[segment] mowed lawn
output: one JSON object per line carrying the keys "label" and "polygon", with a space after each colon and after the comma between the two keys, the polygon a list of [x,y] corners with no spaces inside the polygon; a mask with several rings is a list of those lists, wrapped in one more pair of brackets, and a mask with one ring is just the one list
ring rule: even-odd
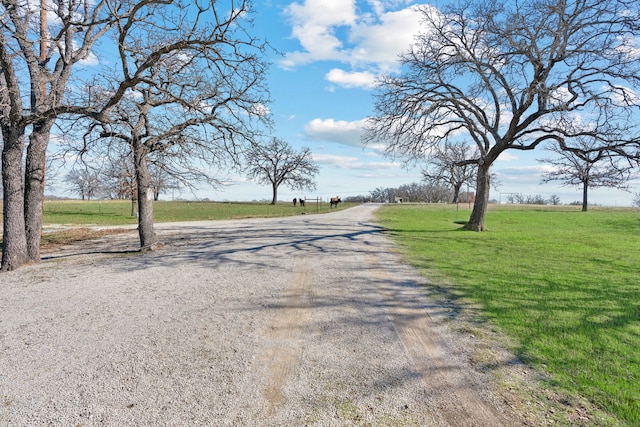
{"label": "mowed lawn", "polygon": [[586,213],[570,207],[542,207],[492,206],[486,216],[488,231],[482,233],[462,231],[459,222],[469,218],[469,209],[458,211],[455,206],[433,205],[388,205],[378,212],[379,219],[406,252],[408,258],[432,280],[435,286],[444,289],[461,303],[480,305],[483,315],[516,342],[518,356],[528,363],[551,374],[550,387],[555,387],[571,396],[585,397],[625,425],[640,425],[640,211],[632,209],[612,209],[598,208]]}

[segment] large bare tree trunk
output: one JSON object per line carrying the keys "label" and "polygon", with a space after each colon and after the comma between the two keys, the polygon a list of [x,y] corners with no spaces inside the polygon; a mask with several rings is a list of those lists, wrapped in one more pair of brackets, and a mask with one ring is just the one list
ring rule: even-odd
{"label": "large bare tree trunk", "polygon": [[463,229],[474,231],[485,231],[484,220],[488,205],[490,189],[490,166],[486,166],[486,164],[480,164],[478,167],[476,191],[476,196],[472,212],[469,220]]}
{"label": "large bare tree trunk", "polygon": [[136,141],[133,145],[134,149],[135,171],[137,187],[138,203],[138,230],[140,241],[140,245],[143,250],[153,250],[157,249],[159,242],[154,230],[153,215],[153,202],[146,196],[150,186],[151,179],[147,164],[146,153],[140,141]]}
{"label": "large bare tree trunk", "polygon": [[15,269],[28,262],[27,245],[25,233],[24,204],[24,194],[22,160],[24,145],[25,126],[20,125],[15,126],[3,126],[2,133],[3,137],[2,164],[3,194],[3,248],[1,270],[6,271]]}
{"label": "large bare tree trunk", "polygon": [[583,182],[583,188],[582,207],[582,211],[585,212],[588,210],[588,182]]}
{"label": "large bare tree trunk", "polygon": [[34,125],[30,138],[30,142],[27,149],[25,177],[25,194],[24,192],[25,204],[24,211],[28,258],[30,262],[40,262],[40,248],[43,218],[43,205],[45,189],[46,155],[46,151],[50,136],[50,131],[54,121],[50,119],[41,121]]}

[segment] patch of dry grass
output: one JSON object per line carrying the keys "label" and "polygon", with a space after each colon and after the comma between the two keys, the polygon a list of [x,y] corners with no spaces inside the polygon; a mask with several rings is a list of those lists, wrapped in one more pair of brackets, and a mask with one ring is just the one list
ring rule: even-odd
{"label": "patch of dry grass", "polygon": [[69,244],[76,242],[100,238],[106,236],[125,233],[131,231],[130,229],[120,228],[99,229],[81,228],[72,228],[67,230],[51,232],[43,234],[41,241],[41,248],[45,248],[50,249],[59,246]]}

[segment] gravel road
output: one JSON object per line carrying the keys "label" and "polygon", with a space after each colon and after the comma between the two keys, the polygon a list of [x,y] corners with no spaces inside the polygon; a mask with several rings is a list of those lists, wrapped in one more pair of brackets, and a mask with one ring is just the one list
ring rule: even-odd
{"label": "gravel road", "polygon": [[137,253],[137,232],[65,247],[44,255],[43,263],[0,274],[0,425],[121,426],[357,426],[493,426],[521,424],[495,394],[485,374],[470,367],[466,336],[449,331],[450,311],[425,297],[419,286],[424,281],[394,253],[393,245],[371,218],[376,205],[363,205],[329,214],[281,218],[171,224],[157,224],[156,229],[165,246],[155,253]]}

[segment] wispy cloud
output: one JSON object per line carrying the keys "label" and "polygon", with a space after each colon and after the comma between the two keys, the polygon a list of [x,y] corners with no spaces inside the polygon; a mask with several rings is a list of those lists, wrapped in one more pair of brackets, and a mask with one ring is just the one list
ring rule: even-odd
{"label": "wispy cloud", "polygon": [[314,119],[304,126],[305,135],[310,139],[316,141],[322,141],[335,142],[350,146],[361,147],[361,135],[366,119],[354,121],[346,121],[330,119]]}
{"label": "wispy cloud", "polygon": [[354,156],[344,156],[331,154],[313,153],[313,160],[320,164],[341,169],[374,171],[379,170],[384,170],[397,169],[399,165],[389,161],[387,162],[366,162]]}

